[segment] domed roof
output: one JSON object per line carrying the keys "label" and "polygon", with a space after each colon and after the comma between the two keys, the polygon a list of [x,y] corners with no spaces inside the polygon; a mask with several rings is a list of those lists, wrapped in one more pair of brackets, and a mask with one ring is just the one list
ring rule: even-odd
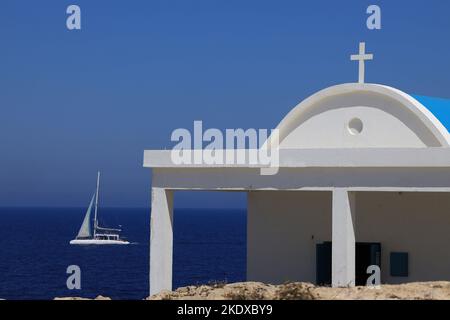
{"label": "domed roof", "polygon": [[375,84],[352,83],[329,87],[311,96],[292,109],[277,127],[279,135],[280,147],[286,149],[309,148],[369,148],[376,147],[383,148],[450,147],[450,136],[448,131],[431,111],[446,118],[446,122],[450,127],[450,117],[441,111],[445,108],[443,102],[435,99],[423,97],[414,97],[399,90],[391,87]]}
{"label": "domed roof", "polygon": [[449,132],[450,129],[450,99],[447,99],[432,97],[416,95],[411,95],[428,109],[442,124]]}

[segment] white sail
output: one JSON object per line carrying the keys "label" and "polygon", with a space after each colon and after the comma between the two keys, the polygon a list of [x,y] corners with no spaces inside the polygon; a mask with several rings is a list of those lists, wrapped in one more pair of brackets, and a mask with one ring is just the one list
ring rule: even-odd
{"label": "white sail", "polygon": [[97,215],[98,209],[99,191],[100,176],[100,172],[98,172],[97,179],[97,184],[95,198],[96,199],[95,204],[94,222],[94,238],[95,238],[98,225]]}
{"label": "white sail", "polygon": [[92,197],[91,201],[86,213],[85,217],[78,233],[77,238],[88,238],[92,236],[91,231],[91,223],[90,219],[92,208],[94,202],[95,194]]}

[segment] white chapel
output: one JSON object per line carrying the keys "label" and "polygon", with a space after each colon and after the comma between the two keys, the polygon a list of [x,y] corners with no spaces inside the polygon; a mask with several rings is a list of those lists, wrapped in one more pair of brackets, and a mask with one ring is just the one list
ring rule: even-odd
{"label": "white chapel", "polygon": [[172,289],[173,215],[174,193],[186,190],[196,190],[245,192],[247,196],[247,280],[278,284],[288,281],[301,281],[342,287],[366,284],[368,266],[377,265],[381,269],[381,283],[399,283],[417,281],[450,280],[450,134],[427,106],[411,95],[389,86],[364,83],[364,63],[374,57],[365,52],[365,45],[361,42],[359,54],[350,57],[359,62],[359,81],[330,87],[315,93],[293,108],[279,124],[279,171],[273,175],[262,175],[256,165],[225,165],[174,164],[169,150],[145,150],[143,166],[152,169],[151,232],[150,249],[150,293],[154,294],[166,289]]}

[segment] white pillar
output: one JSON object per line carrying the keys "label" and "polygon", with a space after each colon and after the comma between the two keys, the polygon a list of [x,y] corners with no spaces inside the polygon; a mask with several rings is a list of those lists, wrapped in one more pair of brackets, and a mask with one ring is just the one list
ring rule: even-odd
{"label": "white pillar", "polygon": [[355,194],[345,189],[333,189],[332,212],[332,287],[347,287],[355,285],[355,198]]}
{"label": "white pillar", "polygon": [[152,188],[152,194],[150,230],[150,295],[156,294],[163,290],[172,290],[173,245],[173,191],[161,188]]}

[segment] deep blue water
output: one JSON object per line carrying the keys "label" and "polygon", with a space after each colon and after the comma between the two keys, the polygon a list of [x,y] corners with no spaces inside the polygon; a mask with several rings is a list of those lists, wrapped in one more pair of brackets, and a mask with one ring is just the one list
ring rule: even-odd
{"label": "deep blue water", "polygon": [[[74,238],[82,221],[85,209],[63,208],[56,209],[32,208],[1,208],[0,213],[0,298],[9,299],[51,299],[58,296],[73,296],[94,297],[100,294],[118,299],[141,299],[148,296],[149,240],[149,209],[102,209],[100,222],[112,227],[122,224],[123,235],[136,244],[125,246],[98,246],[86,247],[69,245],[69,241]],[[246,250],[246,210],[182,209],[174,209],[174,287],[218,281],[235,282],[245,280]],[[68,290],[66,286],[66,268],[70,265],[78,265],[81,269],[81,290]]]}

